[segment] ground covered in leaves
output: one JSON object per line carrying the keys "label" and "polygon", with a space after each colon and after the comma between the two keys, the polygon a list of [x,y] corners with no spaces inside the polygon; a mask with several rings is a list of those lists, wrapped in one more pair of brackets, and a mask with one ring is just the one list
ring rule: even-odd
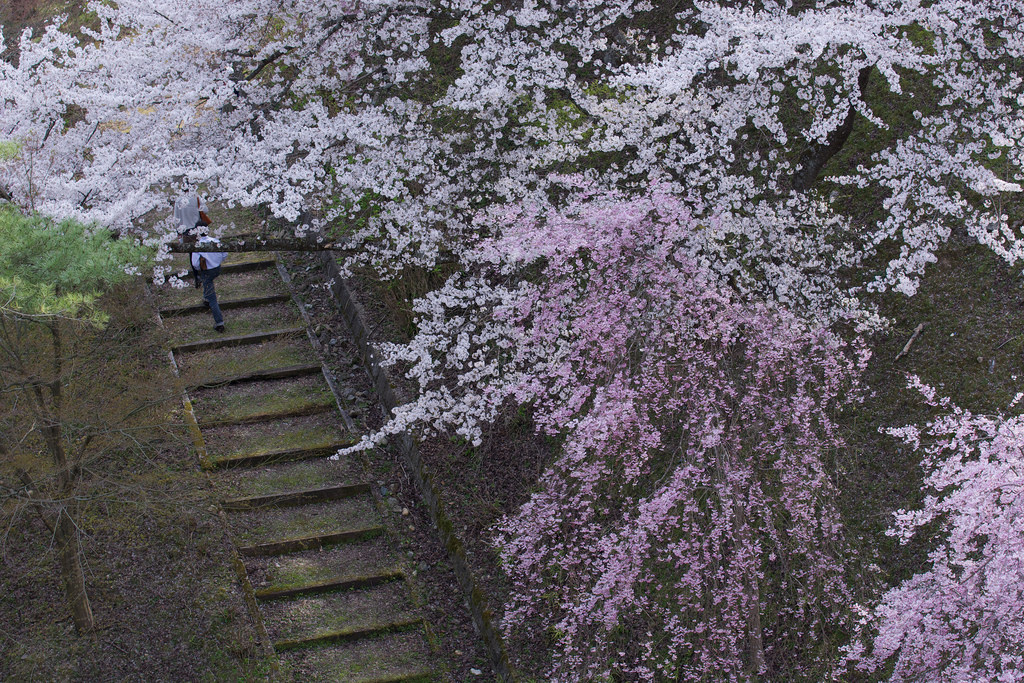
{"label": "ground covered in leaves", "polygon": [[138,337],[133,342],[131,357],[120,359],[135,377],[145,377],[148,409],[131,425],[129,447],[116,449],[89,462],[84,485],[78,490],[85,579],[97,625],[96,632],[76,637],[60,580],[54,538],[41,515],[5,506],[0,544],[0,680],[21,681],[187,681],[260,680],[267,670],[234,573],[230,550],[207,478],[198,469],[198,460],[182,421],[180,394],[164,349],[162,331],[151,321],[156,305],[141,292],[124,294],[136,307]]}

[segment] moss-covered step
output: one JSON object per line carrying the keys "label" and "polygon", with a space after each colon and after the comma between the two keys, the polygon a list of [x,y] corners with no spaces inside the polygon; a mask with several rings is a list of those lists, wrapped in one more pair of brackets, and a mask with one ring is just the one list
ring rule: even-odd
{"label": "moss-covered step", "polygon": [[339,450],[353,445],[354,440],[329,443],[321,446],[313,446],[264,450],[253,452],[241,452],[222,457],[212,457],[208,459],[209,464],[206,469],[247,467],[280,463],[319,458],[331,457]]}
{"label": "moss-covered step", "polygon": [[342,499],[370,493],[370,484],[363,483],[351,484],[290,491],[269,494],[258,496],[225,499],[221,503],[222,508],[229,511],[241,511],[269,507],[287,507]]}
{"label": "moss-covered step", "polygon": [[257,597],[262,600],[280,599],[299,595],[351,588],[362,588],[401,580],[405,577],[403,564],[399,555],[392,550],[385,535],[370,540],[317,551],[308,551],[273,557],[257,557],[246,560],[246,567]]}
{"label": "moss-covered step", "polygon": [[340,458],[336,460],[322,458],[247,468],[237,468],[218,471],[212,482],[222,500],[271,495],[282,492],[306,490],[361,483],[364,478],[364,472],[360,463],[355,458]]}
{"label": "moss-covered step", "polygon": [[188,386],[207,385],[213,384],[223,378],[231,378],[262,371],[302,365],[320,364],[306,336],[297,334],[290,337],[279,338],[261,344],[176,354],[176,358],[184,381]]}
{"label": "moss-covered step", "polygon": [[[289,301],[272,301],[267,303],[240,308],[229,312],[224,310],[224,320],[228,336],[249,335],[255,333],[302,327],[304,323],[295,306]],[[208,310],[200,308],[197,312],[179,315],[165,319],[164,324],[172,347],[205,339],[217,338],[213,328],[213,319]]]}
{"label": "moss-covered step", "polygon": [[227,519],[240,553],[247,556],[280,554],[341,543],[359,541],[379,535],[382,531],[380,517],[369,494],[336,501],[292,507],[266,509],[244,512],[228,512]]}
{"label": "moss-covered step", "polygon": [[293,338],[305,331],[303,327],[292,327],[262,332],[258,332],[246,334],[209,334],[204,338],[197,341],[180,344],[172,347],[173,352],[181,354],[192,354],[205,351],[243,346],[255,345],[280,339]]}
{"label": "moss-covered step", "polygon": [[287,459],[317,457],[313,453],[301,455],[303,451],[320,451],[325,455],[333,455],[338,449],[353,445],[358,441],[357,437],[348,433],[335,412],[284,418],[246,424],[209,427],[202,430],[207,452],[214,465],[241,464],[251,465],[260,462],[286,459],[282,457],[272,457],[294,452],[296,456]]}
{"label": "moss-covered step", "polygon": [[248,422],[258,422],[282,417],[314,414],[336,409],[335,399],[322,375],[250,383],[197,391],[191,396],[196,418],[202,426],[225,424],[242,424]]}
{"label": "moss-covered step", "polygon": [[[215,280],[215,287],[219,301],[288,293],[276,269],[271,268],[248,272],[223,274]],[[183,288],[174,288],[168,283],[157,287],[156,292],[159,298],[161,307],[171,308],[202,303],[202,291],[193,287],[191,273],[185,273],[184,280],[188,286]]]}
{"label": "moss-covered step", "polygon": [[207,377],[198,379],[193,383],[186,382],[186,387],[191,391],[196,391],[229,386],[231,387],[280,379],[315,376],[322,376],[322,365],[317,362],[307,362],[293,365],[282,366],[266,369],[246,371],[236,375]]}
{"label": "moss-covered step", "polygon": [[[228,299],[224,299],[218,293],[218,305],[223,310],[233,310],[250,308],[291,301],[291,294],[283,293]],[[168,319],[197,313],[204,313],[209,317],[208,307],[203,302],[174,307],[161,308],[159,312],[164,319],[166,324]]]}
{"label": "moss-covered step", "polygon": [[279,656],[286,670],[290,670],[294,680],[315,683],[336,683],[341,680],[347,683],[427,683],[435,680],[432,663],[434,658],[424,636],[416,631],[385,634],[374,638],[367,638],[352,642],[282,651]]}
{"label": "moss-covered step", "polygon": [[318,641],[339,641],[365,637],[381,632],[412,629],[422,623],[422,617],[411,601],[408,587],[403,582],[393,582],[371,587],[267,602],[260,607],[268,631],[278,650],[313,644]]}

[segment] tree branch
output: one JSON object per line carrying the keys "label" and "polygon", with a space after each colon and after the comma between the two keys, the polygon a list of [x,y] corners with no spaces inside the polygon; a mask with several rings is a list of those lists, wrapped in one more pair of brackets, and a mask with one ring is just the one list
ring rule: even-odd
{"label": "tree branch", "polygon": [[355,251],[357,248],[345,243],[331,242],[317,243],[313,241],[299,238],[272,238],[262,237],[258,235],[248,234],[223,238],[219,244],[213,245],[209,243],[202,244],[196,243],[189,244],[177,243],[169,243],[169,251],[173,253],[189,253],[217,251],[222,252],[295,251]]}
{"label": "tree branch", "polygon": [[[820,145],[813,145],[802,154],[800,161],[800,169],[793,174],[792,189],[797,192],[805,192],[814,183],[822,169],[832,157],[842,149],[851,134],[857,114],[855,107],[851,104],[843,123],[828,135],[824,144]],[[859,71],[858,82],[860,95],[863,100],[868,84],[873,66],[866,66]]]}

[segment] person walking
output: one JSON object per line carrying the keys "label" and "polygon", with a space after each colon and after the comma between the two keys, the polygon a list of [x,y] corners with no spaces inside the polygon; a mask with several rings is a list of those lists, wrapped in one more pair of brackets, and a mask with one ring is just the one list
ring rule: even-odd
{"label": "person walking", "polygon": [[[192,243],[200,227],[208,227],[212,223],[205,211],[207,206],[195,192],[187,191],[174,202],[174,218],[179,224],[179,233],[183,241],[192,236]],[[199,288],[202,284],[199,272],[193,267],[192,271],[195,287]]]}
{"label": "person walking", "polygon": [[[220,275],[220,267],[228,254],[212,250],[191,252],[191,264],[196,288],[202,287],[204,304],[210,309],[214,319],[214,329],[219,333],[225,332],[223,316],[217,300],[214,281]],[[174,205],[174,217],[179,224],[179,229],[183,243],[190,245],[209,245],[213,247],[220,243],[217,239],[206,235],[198,236],[200,229],[209,226],[211,222],[205,211],[205,205],[198,195],[189,191],[178,198]]]}
{"label": "person walking", "polygon": [[[198,281],[202,285],[204,302],[211,312],[214,319],[214,329],[219,333],[225,332],[225,328],[223,316],[217,300],[214,281],[221,273],[221,265],[227,256],[225,252],[211,251],[196,251],[191,254],[191,264]],[[197,239],[194,233],[184,235],[185,242],[197,245],[210,245],[213,249],[220,242],[215,238],[204,235]]]}

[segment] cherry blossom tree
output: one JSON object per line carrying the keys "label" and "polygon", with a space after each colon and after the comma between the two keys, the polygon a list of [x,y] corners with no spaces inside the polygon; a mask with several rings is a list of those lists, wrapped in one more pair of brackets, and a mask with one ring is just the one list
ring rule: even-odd
{"label": "cherry blossom tree", "polygon": [[1024,417],[975,415],[951,403],[915,377],[912,381],[929,403],[945,413],[922,428],[911,426],[888,430],[923,455],[926,497],[919,509],[899,511],[890,533],[903,542],[937,524],[939,541],[929,554],[927,568],[884,594],[877,605],[863,608],[859,640],[848,649],[848,660],[861,670],[876,671],[892,664],[891,681],[1019,680],[1024,673],[1024,535],[1021,524],[1024,505]]}
{"label": "cherry blossom tree", "polygon": [[[480,440],[480,426],[509,401],[529,406],[540,431],[566,438],[558,456],[540,479],[540,491],[502,523],[496,544],[515,586],[503,620],[509,633],[542,623],[558,642],[552,680],[603,680],[614,674],[631,679],[721,680],[811,676],[827,664],[830,643],[848,602],[842,558],[843,539],[827,462],[841,443],[829,413],[845,400],[867,354],[775,307],[745,303],[688,253],[687,240],[699,227],[681,201],[657,191],[642,199],[584,194],[560,212],[514,209],[489,214],[505,226],[501,236],[480,244],[473,274],[457,277],[418,305],[423,319],[413,342],[384,349],[390,362],[406,362],[421,386],[420,399],[399,409],[392,430],[423,424]],[[456,342],[442,353],[441,340]]]}
{"label": "cherry blossom tree", "polygon": [[[43,36],[21,38],[18,65],[3,64],[0,132],[22,147],[20,163],[3,165],[0,180],[17,202],[56,215],[127,227],[133,218],[165,204],[166,187],[188,177],[228,202],[268,206],[275,214],[308,226],[341,225],[357,247],[350,261],[370,262],[386,273],[456,255],[476,238],[472,215],[489,203],[558,201],[551,174],[582,172],[601,187],[643,194],[652,181],[669,183],[702,224],[705,256],[729,285],[830,320],[857,310],[867,325],[874,322],[861,300],[865,287],[914,290],[916,278],[955,225],[963,227],[1012,262],[1021,255],[1018,237],[1004,208],[1006,193],[1020,190],[1020,107],[1021,8],[1012,0],[842,2],[800,9],[774,2],[735,6],[699,2],[676,13],[643,1],[485,4],[454,0],[433,4],[247,0],[220,6],[193,0],[95,4],[96,26],[83,41],[51,27]],[[896,99],[920,101],[916,126],[903,126],[889,145],[855,168],[827,168],[857,119],[886,132],[886,102],[868,102],[863,90],[872,77]],[[881,219],[868,225],[844,208],[856,188],[875,188]],[[885,272],[845,277],[882,248],[897,252]]]}
{"label": "cherry blossom tree", "polygon": [[[615,672],[626,677],[750,677],[777,670],[783,649],[798,651],[811,668],[788,675],[813,677],[824,665],[829,632],[843,623],[842,543],[824,458],[839,445],[829,415],[856,379],[863,358],[856,342],[844,347],[835,330],[878,327],[869,294],[890,289],[913,295],[919,275],[954,231],[966,231],[1012,264],[1024,257],[1013,199],[1022,179],[1024,7],[1015,0],[830,0],[799,8],[788,2],[654,4],[646,0],[349,2],[321,0],[126,0],[90,3],[95,21],[78,36],[56,27],[18,37],[17,60],[0,63],[1,194],[26,209],[132,231],[183,182],[202,183],[223,202],[262,207],[293,225],[352,245],[343,265],[370,264],[384,277],[454,257],[463,269],[443,287],[417,301],[419,334],[386,353],[420,383],[421,392],[367,444],[401,430],[452,430],[474,441],[483,423],[511,403],[532,406],[539,428],[566,440],[536,496],[500,530],[517,590],[505,618],[510,630],[533,619],[549,625],[565,649],[553,675],[570,679]],[[856,135],[871,137],[857,163],[835,163]],[[168,241],[175,227],[166,219],[148,230],[153,241]],[[897,127],[898,107],[912,112]]]}

